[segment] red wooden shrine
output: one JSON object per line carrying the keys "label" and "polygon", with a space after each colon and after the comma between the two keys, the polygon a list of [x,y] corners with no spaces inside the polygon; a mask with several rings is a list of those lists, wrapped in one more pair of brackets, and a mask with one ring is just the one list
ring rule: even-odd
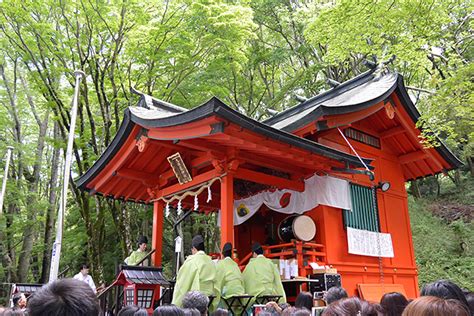
{"label": "red wooden shrine", "polygon": [[[258,241],[264,245],[270,234],[275,235],[276,226],[288,215],[272,211],[264,206],[245,223],[234,226],[234,200],[268,189],[288,189],[300,192],[304,190],[304,180],[316,174],[346,179],[352,184],[367,187],[380,182],[391,182],[389,191],[376,190],[380,233],[389,233],[392,238],[394,257],[381,259],[381,265],[378,257],[349,254],[346,227],[342,210],[330,206],[320,205],[305,213],[315,221],[317,231],[314,239],[308,242],[279,242],[266,250],[268,254],[275,251],[284,257],[286,247],[296,248],[300,275],[310,274],[309,261],[315,261],[336,268],[342,277],[342,285],[351,295],[356,294],[361,285],[375,283],[400,284],[410,298],[418,296],[417,275],[405,185],[406,181],[439,173],[458,167],[462,163],[443,145],[428,149],[420,143],[420,130],[415,127],[419,114],[408,95],[400,74],[372,70],[301,103],[261,123],[234,110],[216,98],[190,110],[164,102],[143,94],[137,106],[128,108],[115,138],[99,159],[77,182],[82,189],[111,198],[154,205],[152,248],[156,249],[152,259],[155,266],[162,264],[162,236],[165,204],[162,199],[197,189],[215,179],[211,186],[212,200],[207,204],[207,190],[199,195],[199,211],[210,212],[220,209],[221,227],[221,245],[228,241],[233,242],[243,265],[248,258],[252,241]],[[180,185],[166,157],[179,152],[193,180]],[[375,175],[374,183],[363,172],[364,166],[351,150],[341,134],[342,132]],[[193,208],[195,198],[188,196],[182,200],[182,208]]]}

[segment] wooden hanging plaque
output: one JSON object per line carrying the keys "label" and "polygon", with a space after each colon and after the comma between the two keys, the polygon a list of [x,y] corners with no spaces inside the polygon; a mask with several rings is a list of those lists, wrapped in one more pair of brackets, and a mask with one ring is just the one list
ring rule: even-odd
{"label": "wooden hanging plaque", "polygon": [[179,183],[182,184],[192,181],[192,178],[179,152],[176,153],[168,157],[167,158],[173,170],[173,171],[177,178]]}

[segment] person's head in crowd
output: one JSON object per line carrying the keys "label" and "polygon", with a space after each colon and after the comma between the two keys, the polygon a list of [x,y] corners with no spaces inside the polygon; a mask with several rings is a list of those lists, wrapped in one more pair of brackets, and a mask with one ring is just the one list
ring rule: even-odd
{"label": "person's head in crowd", "polygon": [[357,297],[352,297],[348,298],[344,298],[333,302],[326,308],[322,314],[324,316],[344,316],[348,315],[369,316],[378,316],[377,310],[368,302],[364,301]]}
{"label": "person's head in crowd", "polygon": [[401,315],[406,316],[469,316],[470,314],[466,307],[456,299],[444,299],[439,297],[431,296],[423,296],[416,299],[409,303]]}
{"label": "person's head in crowd", "polygon": [[289,307],[290,307],[292,306],[288,303],[280,303],[278,304],[280,308],[282,311]]}
{"label": "person's head in crowd", "polygon": [[127,305],[129,306],[125,306],[118,312],[117,316],[148,316],[147,310],[134,305]]}
{"label": "person's head in crowd", "polygon": [[201,235],[197,235],[193,237],[192,242],[192,254],[196,254],[199,251],[203,251],[205,250],[204,243],[204,239]]}
{"label": "person's head in crowd", "polygon": [[296,308],[305,308],[311,311],[311,310],[313,306],[313,296],[308,292],[300,292],[297,296],[296,298],[295,305]]}
{"label": "person's head in crowd", "polygon": [[89,268],[90,268],[88,264],[82,264],[79,266],[79,270],[82,275],[85,276],[89,274]]}
{"label": "person's head in crowd", "polygon": [[13,307],[16,308],[22,309],[26,307],[27,303],[27,300],[25,294],[20,292],[13,295],[12,301],[13,303]]}
{"label": "person's head in crowd", "polygon": [[0,307],[0,315],[3,316],[23,316],[27,315],[22,309],[14,308],[8,308],[3,310],[3,313]]}
{"label": "person's head in crowd", "polygon": [[280,315],[280,314],[282,310],[279,305],[276,302],[272,301],[271,301],[266,304],[265,305],[265,311],[270,313],[273,315]]}
{"label": "person's head in crowd", "polygon": [[282,316],[289,316],[293,315],[293,314],[297,309],[297,308],[290,306],[288,306],[288,307],[282,310],[281,315]]}
{"label": "person's head in crowd", "polygon": [[252,252],[253,258],[255,258],[259,255],[263,255],[264,252],[262,247],[260,243],[256,242],[252,244]]}
{"label": "person's head in crowd", "polygon": [[276,312],[279,316],[283,310],[291,306],[287,303],[283,303],[279,304],[274,301],[270,301],[265,304],[265,310],[271,312]]}
{"label": "person's head in crowd", "polygon": [[63,315],[76,316],[96,316],[99,312],[99,307],[97,298],[95,294],[87,283],[74,279],[60,279],[44,286],[33,294],[29,299],[27,307],[29,316],[59,316]]}
{"label": "person's head in crowd", "polygon": [[184,313],[182,309],[174,305],[162,305],[164,306],[159,306],[154,310],[153,315],[154,316],[184,316]]}
{"label": "person's head in crowd", "polygon": [[184,310],[183,308],[184,316],[201,316],[201,315],[200,311],[195,308],[185,308]]}
{"label": "person's head in crowd", "polygon": [[138,249],[143,252],[145,252],[147,248],[148,240],[146,236],[140,236],[137,243],[138,243]]}
{"label": "person's head in crowd", "polygon": [[474,293],[468,290],[462,292],[464,293],[464,294],[470,310],[471,314],[474,315]]}
{"label": "person's head in crowd", "polygon": [[323,298],[327,305],[328,305],[338,300],[349,297],[345,289],[341,287],[335,286],[336,287],[332,287],[324,294]]}
{"label": "person's head in crowd", "polygon": [[383,295],[381,299],[380,303],[384,310],[385,310],[386,316],[400,316],[403,312],[403,311],[408,304],[408,301],[404,295],[400,293],[396,292],[391,292]]}
{"label": "person's head in crowd", "polygon": [[204,294],[198,291],[191,291],[187,293],[186,293],[182,301],[182,304],[183,308],[196,308],[201,314],[202,315],[207,315],[209,300],[209,298]]}
{"label": "person's head in crowd", "polygon": [[220,308],[216,309],[211,315],[212,316],[225,316],[229,315],[229,312],[227,310]]}
{"label": "person's head in crowd", "polygon": [[295,316],[311,316],[311,314],[310,310],[309,310],[305,308],[296,308],[296,310],[290,315]]}
{"label": "person's head in crowd", "polygon": [[375,303],[371,303],[371,305],[375,311],[377,315],[383,316],[387,316],[387,315],[384,308],[383,308],[381,304]]}
{"label": "person's head in crowd", "polygon": [[223,246],[222,251],[222,258],[231,257],[232,257],[232,243],[228,242]]}
{"label": "person's head in crowd", "polygon": [[467,301],[464,294],[459,286],[452,282],[448,280],[440,280],[427,284],[423,287],[421,292],[421,296],[434,296],[446,299],[455,299],[459,301],[467,308],[469,308]]}

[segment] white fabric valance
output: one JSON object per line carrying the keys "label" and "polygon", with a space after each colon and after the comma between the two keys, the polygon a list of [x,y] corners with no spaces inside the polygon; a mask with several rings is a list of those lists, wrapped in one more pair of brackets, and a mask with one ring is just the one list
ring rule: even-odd
{"label": "white fabric valance", "polygon": [[310,178],[306,179],[303,192],[284,189],[285,190],[265,191],[244,199],[234,200],[234,225],[240,225],[254,215],[263,204],[275,211],[287,214],[301,214],[314,208],[321,204],[338,208],[351,210],[351,204],[349,181],[328,176],[319,176],[315,175]]}

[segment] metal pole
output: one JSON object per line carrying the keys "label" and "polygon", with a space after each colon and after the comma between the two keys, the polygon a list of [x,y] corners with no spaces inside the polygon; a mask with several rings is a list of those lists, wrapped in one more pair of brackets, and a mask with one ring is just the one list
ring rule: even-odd
{"label": "metal pole", "polygon": [[6,188],[7,181],[8,177],[8,173],[11,156],[13,148],[12,146],[8,146],[7,149],[6,161],[5,170],[4,174],[3,179],[2,187],[0,195],[0,216],[2,215],[3,209],[3,204]]}
{"label": "metal pole", "polygon": [[63,185],[60,200],[57,221],[56,238],[52,250],[51,266],[50,269],[49,282],[55,281],[58,277],[59,264],[61,252],[64,213],[66,208],[67,196],[70,175],[70,171],[72,160],[72,154],[76,120],[77,116],[78,101],[80,84],[82,77],[85,77],[85,73],[77,69],[74,73],[76,80],[75,89],[71,112],[71,118],[69,131],[69,135],[66,152],[65,163],[63,171]]}

